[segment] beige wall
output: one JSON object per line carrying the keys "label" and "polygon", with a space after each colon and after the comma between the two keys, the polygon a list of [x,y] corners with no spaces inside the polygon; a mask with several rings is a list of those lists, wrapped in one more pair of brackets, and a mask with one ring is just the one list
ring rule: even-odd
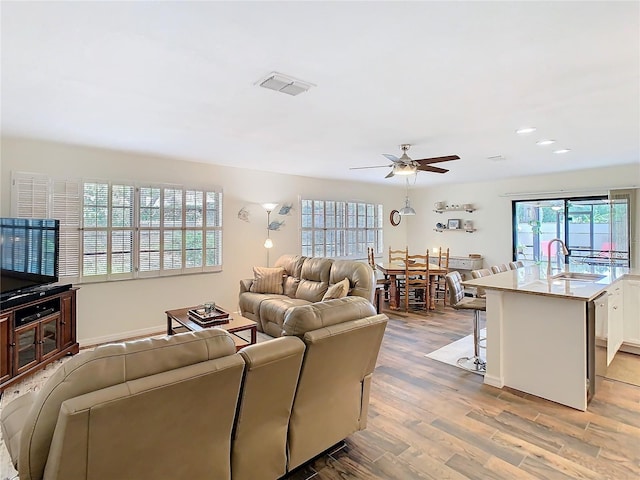
{"label": "beige wall", "polygon": [[[551,191],[588,190],[592,193],[606,193],[606,187],[640,185],[640,165],[576,171],[562,174],[520,178],[483,183],[431,186],[410,190],[411,203],[417,211],[416,217],[405,217],[399,227],[391,227],[386,219],[390,210],[403,206],[405,190],[402,184],[376,185],[284,175],[107,150],[12,138],[3,138],[1,148],[0,215],[10,216],[10,179],[12,171],[43,173],[70,177],[167,182],[195,185],[217,184],[224,188],[223,272],[217,273],[81,285],[78,297],[78,335],[81,342],[90,343],[120,338],[124,335],[144,334],[164,329],[164,310],[192,305],[211,299],[228,308],[237,309],[238,280],[252,276],[252,266],[266,264],[266,251],[262,246],[266,232],[266,214],[259,204],[268,201],[293,203],[295,210],[285,220],[285,226],[271,235],[275,245],[270,254],[271,264],[282,253],[298,253],[300,249],[298,201],[300,194],[310,198],[365,201],[383,203],[385,213],[385,250],[389,245],[400,247],[408,244],[412,250],[441,246],[450,247],[452,255],[483,254],[487,265],[511,261],[511,199],[536,198],[530,195],[514,197],[504,194]],[[438,233],[433,230],[435,224],[449,218],[472,219],[477,229],[476,233],[452,232]],[[442,200],[455,204],[472,203],[478,208],[473,214],[433,213],[433,203]],[[243,206],[250,210],[250,223],[237,219],[237,213]],[[636,208],[636,216],[640,217],[640,208]]]}
{"label": "beige wall", "polygon": [[[277,174],[105,150],[3,137],[1,148],[1,216],[10,216],[10,180],[12,171],[43,173],[60,176],[120,180],[140,180],[198,185],[215,184],[224,188],[223,211],[223,272],[81,285],[78,297],[78,336],[81,342],[91,343],[119,338],[126,332],[143,334],[164,329],[165,310],[193,305],[211,299],[228,308],[236,310],[240,279],[251,277],[253,265],[265,265],[267,260],[263,243],[266,236],[267,215],[259,204],[266,202],[291,202],[295,206],[291,216],[283,217],[272,215],[272,219],[285,219],[282,230],[270,232],[275,245],[270,254],[271,265],[282,253],[300,253],[299,216],[299,196],[322,199],[353,200],[382,203],[387,217],[390,210],[403,204],[403,188]],[[406,244],[405,229],[401,226],[395,228],[385,221],[385,242],[402,245]],[[250,213],[250,223],[239,220],[236,213],[245,206]]]}

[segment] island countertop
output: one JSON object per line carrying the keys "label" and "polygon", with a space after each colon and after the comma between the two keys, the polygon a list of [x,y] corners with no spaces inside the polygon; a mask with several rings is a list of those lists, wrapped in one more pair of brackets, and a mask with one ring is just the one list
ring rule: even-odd
{"label": "island countertop", "polygon": [[[640,279],[640,270],[614,266],[573,264],[565,266],[564,270],[553,269],[551,278],[547,278],[546,265],[540,265],[530,265],[513,270],[462,282],[465,286],[476,287],[481,287],[486,290],[496,290],[563,298],[585,301],[590,301],[597,297],[613,283],[624,278],[631,278]],[[595,281],[556,279],[552,277],[563,271],[567,272],[597,274],[604,276]]]}

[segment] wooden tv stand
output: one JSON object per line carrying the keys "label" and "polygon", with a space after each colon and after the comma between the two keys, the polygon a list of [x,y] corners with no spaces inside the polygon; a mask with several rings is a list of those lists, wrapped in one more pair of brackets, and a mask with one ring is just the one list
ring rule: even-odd
{"label": "wooden tv stand", "polygon": [[78,353],[79,347],[76,338],[76,293],[79,288],[70,288],[69,290],[51,295],[45,294],[40,298],[0,310],[0,392],[12,384],[41,369],[50,363],[66,355]]}

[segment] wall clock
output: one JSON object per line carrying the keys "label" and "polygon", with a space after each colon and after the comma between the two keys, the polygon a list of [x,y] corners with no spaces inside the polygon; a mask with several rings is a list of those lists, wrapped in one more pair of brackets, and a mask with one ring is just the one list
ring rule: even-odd
{"label": "wall clock", "polygon": [[392,210],[390,213],[390,221],[391,225],[395,226],[399,225],[401,221],[401,217],[398,210]]}

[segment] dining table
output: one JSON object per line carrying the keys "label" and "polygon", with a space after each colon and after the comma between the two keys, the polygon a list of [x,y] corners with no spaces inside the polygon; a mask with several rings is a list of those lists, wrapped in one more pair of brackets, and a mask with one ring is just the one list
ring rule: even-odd
{"label": "dining table", "polygon": [[[400,292],[397,286],[397,277],[406,275],[405,264],[400,262],[382,262],[376,264],[376,268],[389,278],[390,283],[389,290],[389,303],[390,309],[395,310],[399,309],[400,299]],[[448,269],[434,264],[429,264],[429,277],[436,277],[448,274]],[[431,289],[429,297],[429,310],[435,309],[435,282],[430,280]],[[422,271],[422,268],[415,268],[416,271]],[[411,266],[408,271],[412,271]]]}

